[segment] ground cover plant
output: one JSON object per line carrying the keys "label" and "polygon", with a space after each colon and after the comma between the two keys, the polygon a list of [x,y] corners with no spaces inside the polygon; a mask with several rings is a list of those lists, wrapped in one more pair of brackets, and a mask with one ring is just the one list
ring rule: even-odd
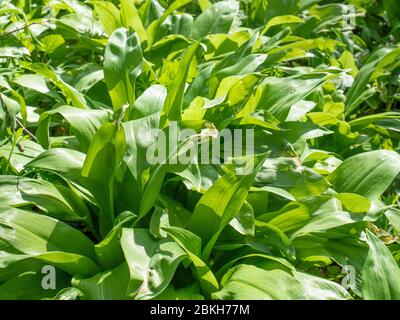
{"label": "ground cover plant", "polygon": [[[83,1],[71,0],[1,0],[0,13],[0,299],[400,299],[400,201],[400,103],[400,7],[397,0],[357,0],[339,1],[317,0],[218,0],[141,0]],[[216,147],[211,157],[207,155],[211,145]],[[228,144],[230,132],[236,138]],[[250,153],[244,152],[250,140]]]}

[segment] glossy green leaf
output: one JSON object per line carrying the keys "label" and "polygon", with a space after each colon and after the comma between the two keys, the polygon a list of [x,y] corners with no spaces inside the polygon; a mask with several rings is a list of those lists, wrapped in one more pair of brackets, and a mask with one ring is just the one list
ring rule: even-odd
{"label": "glossy green leaf", "polygon": [[364,298],[370,300],[398,300],[400,297],[400,269],[387,247],[374,235],[369,231],[367,231],[367,242],[369,246],[369,250],[365,262],[362,273],[363,283],[362,290]]}
{"label": "glossy green leaf", "polygon": [[93,139],[96,132],[101,125],[107,121],[109,114],[106,110],[82,110],[68,106],[61,106],[57,108],[43,113],[42,114],[39,121],[39,126],[36,133],[37,138],[43,147],[47,148],[50,146],[49,129],[51,119],[53,114],[59,114],[67,120],[74,132],[81,145],[82,151],[87,151],[90,144]]}
{"label": "glossy green leaf", "polygon": [[135,32],[129,31],[124,28],[119,28],[114,31],[110,37],[106,47],[104,58],[104,75],[108,90],[113,104],[114,110],[117,110],[126,104],[132,108],[135,100],[135,87],[136,79],[142,71],[142,65],[143,61],[140,43]]}
{"label": "glossy green leaf", "polygon": [[129,295],[137,299],[149,299],[155,297],[167,287],[171,280],[178,266],[187,256],[185,252],[174,242],[164,240],[158,241],[153,238],[147,230],[143,229],[128,229],[124,228],[122,233],[121,244],[130,272]]}
{"label": "glossy green leaf", "polygon": [[112,2],[104,1],[92,1],[95,11],[98,16],[101,23],[104,29],[109,36],[114,32],[114,30],[121,26],[121,21],[119,11]]}
{"label": "glossy green leaf", "polygon": [[[345,160],[332,174],[330,178],[333,184],[333,188],[338,192],[352,192],[369,198],[373,200],[378,198],[389,186],[398,174],[400,171],[400,156],[395,152],[384,150],[378,150],[356,155]],[[363,165],[359,166],[361,162]]]}
{"label": "glossy green leaf", "polygon": [[255,300],[286,300],[290,299],[325,300],[336,300],[351,299],[350,294],[339,285],[333,282],[317,277],[294,271],[293,275],[279,269],[267,271],[250,265],[243,264],[236,267],[227,272],[222,281],[223,290],[213,294],[214,299],[227,299],[244,300],[248,299]]}
{"label": "glossy green leaf", "polygon": [[181,120],[181,110],[183,101],[183,97],[187,79],[191,62],[194,55],[198,48],[199,44],[198,42],[187,49],[180,63],[179,71],[172,84],[168,91],[168,93],[162,110],[161,117],[161,124],[163,124],[168,120]]}
{"label": "glossy green leaf", "polygon": [[105,235],[111,230],[113,222],[115,218],[114,205],[114,191],[113,187],[114,183],[113,177],[122,161],[125,150],[126,142],[123,128],[119,124],[109,123],[105,123],[98,130],[90,146],[82,168],[81,174],[85,179],[85,184],[91,192],[97,201],[101,209],[99,219],[101,235]]}
{"label": "glossy green leaf", "polygon": [[220,33],[228,33],[231,27],[233,21],[238,12],[239,7],[237,2],[228,0],[229,1],[224,1],[218,2],[209,7],[201,14],[197,17],[193,25],[192,30],[192,37],[197,40],[209,34]]}

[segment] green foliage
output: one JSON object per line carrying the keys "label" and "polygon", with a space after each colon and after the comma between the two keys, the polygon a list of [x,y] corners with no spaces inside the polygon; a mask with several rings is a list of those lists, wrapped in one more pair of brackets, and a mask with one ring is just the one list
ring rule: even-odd
{"label": "green foliage", "polygon": [[[399,239],[400,229],[399,175],[400,171],[400,14],[397,0],[356,1],[300,0],[147,1],[0,0],[0,299],[400,299]],[[253,154],[237,154],[238,145],[229,145],[226,139],[217,140],[219,149],[212,162],[203,162],[204,146],[223,130],[232,133],[251,129],[254,135]],[[47,291],[42,287],[43,267],[55,267],[57,287]],[[160,142],[166,154],[160,148],[150,157],[149,153]],[[162,140],[161,132],[178,140]],[[233,157],[224,157],[227,149]]]}

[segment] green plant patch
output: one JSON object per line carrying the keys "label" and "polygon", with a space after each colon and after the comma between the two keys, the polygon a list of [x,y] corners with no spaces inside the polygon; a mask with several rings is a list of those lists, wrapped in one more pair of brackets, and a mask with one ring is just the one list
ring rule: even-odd
{"label": "green plant patch", "polygon": [[258,299],[318,299],[400,300],[400,177],[400,14],[398,0],[291,1],[243,0],[93,0],[4,0],[0,2],[0,299],[65,299],[78,300],[123,299],[147,300]]}

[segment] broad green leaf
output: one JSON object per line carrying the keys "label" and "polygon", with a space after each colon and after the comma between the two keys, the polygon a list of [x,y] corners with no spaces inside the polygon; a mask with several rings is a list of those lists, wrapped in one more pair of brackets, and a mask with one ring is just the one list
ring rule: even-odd
{"label": "broad green leaf", "polygon": [[121,244],[130,272],[130,281],[128,290],[130,297],[137,299],[150,299],[155,297],[167,288],[177,268],[181,261],[187,258],[186,253],[175,242],[166,240],[156,241],[146,229],[132,229],[124,228],[122,232]]}
{"label": "broad green leaf", "polygon": [[23,68],[30,70],[44,77],[55,84],[62,92],[66,98],[68,103],[75,107],[79,108],[84,109],[88,108],[86,101],[83,95],[77,90],[69,84],[64,81],[52,68],[52,67],[47,65],[43,63],[34,63],[30,64],[24,63]]}
{"label": "broad green leaf", "polygon": [[61,148],[54,148],[37,155],[34,159],[25,165],[25,168],[33,170],[37,169],[54,171],[60,173],[64,177],[68,178],[74,181],[79,182],[81,177],[81,171],[85,158],[85,154],[71,149]]}
{"label": "broad green leaf", "polygon": [[176,289],[171,285],[170,285],[160,294],[153,299],[156,300],[203,300],[205,299],[200,293],[198,286],[194,285],[182,288]]}
{"label": "broad green leaf", "polygon": [[52,251],[42,253],[40,254],[13,254],[5,252],[2,253],[1,260],[0,277],[8,279],[9,278],[17,275],[19,271],[40,270],[44,267],[49,265],[65,272],[73,276],[75,275],[90,276],[100,271],[99,266],[90,259],[81,255],[68,252]]}
{"label": "broad green leaf", "polygon": [[15,118],[17,114],[21,111],[21,105],[15,100],[1,93],[0,94],[2,106],[3,107],[4,106],[5,107],[8,114],[12,119],[13,122],[15,122]]}
{"label": "broad green leaf", "polygon": [[190,0],[174,0],[169,6],[162,15],[162,16],[157,19],[150,24],[147,28],[147,32],[148,44],[149,47],[153,45],[157,39],[157,33],[160,26],[168,17],[171,14],[176,10],[182,7],[191,2]]}
{"label": "broad green leaf", "polygon": [[121,265],[113,269],[99,273],[90,278],[76,277],[72,279],[72,285],[81,291],[88,300],[128,300],[127,289],[129,282],[129,270],[126,263],[122,263]]}
{"label": "broad green leaf", "polygon": [[268,271],[249,265],[242,264],[228,271],[222,280],[222,290],[213,294],[213,298],[217,299],[252,300],[288,300],[292,299],[299,300],[336,300],[351,299],[350,294],[339,285],[333,282],[317,277],[298,272],[293,272],[293,275],[282,270],[277,269]]}
{"label": "broad green leaf", "polygon": [[[53,0],[49,1],[5,0],[0,5],[0,299],[92,300],[113,299],[360,299],[399,299],[400,230],[399,195],[400,169],[400,88],[400,25],[398,0],[367,1],[303,0],[196,0]],[[44,290],[45,270],[56,268],[56,289]]]}
{"label": "broad green leaf", "polygon": [[108,120],[110,114],[105,110],[82,110],[68,106],[59,106],[61,107],[42,113],[39,122],[39,126],[37,130],[36,135],[39,141],[44,148],[49,148],[50,146],[49,128],[51,119],[54,114],[59,114],[67,120],[76,137],[80,142],[82,151],[87,151],[88,148],[94,137],[96,132],[100,126]]}
{"label": "broad green leaf", "polygon": [[325,178],[313,170],[305,166],[301,166],[295,158],[290,158],[281,156],[280,158],[267,159],[258,173],[255,179],[255,186],[260,186],[264,189],[264,185],[285,190],[292,196],[298,198],[302,198],[314,195],[320,195],[327,189],[329,185]]}
{"label": "broad green leaf", "polygon": [[56,273],[56,279],[57,289],[43,289],[42,282],[44,275],[37,271],[29,271],[22,273],[16,277],[10,279],[4,283],[0,284],[0,300],[36,300],[48,298],[51,298],[57,294],[59,290],[66,287],[70,284],[70,280],[68,276],[58,270]]}
{"label": "broad green leaf", "polygon": [[390,223],[396,231],[398,234],[400,231],[400,217],[399,210],[393,209],[391,209],[387,211],[386,210],[385,215]]}
{"label": "broad green leaf", "polygon": [[[156,144],[158,150],[163,149],[165,152],[165,149],[169,150],[167,154],[163,155],[160,159],[155,159],[156,164],[155,164],[146,184],[144,187],[142,200],[141,200],[138,219],[141,219],[150,211],[157,199],[162,186],[163,181],[167,173],[170,172],[180,176],[186,180],[189,184],[198,189],[201,183],[200,173],[197,163],[197,154],[190,151],[196,148],[199,143],[199,137],[195,135],[196,136],[189,136],[178,142],[178,146],[166,144],[165,146],[166,141],[160,140],[162,145]],[[167,135],[170,134],[174,135],[178,133],[176,130],[176,123],[173,122],[167,129]],[[190,152],[189,165],[182,164],[180,158],[184,155],[188,160],[187,153]],[[149,156],[154,157],[154,155]]]}
{"label": "broad green leaf", "polygon": [[290,15],[298,13],[299,7],[299,1],[295,0],[283,0],[279,2],[280,3],[273,1],[267,1],[268,5],[267,6],[267,13],[265,18],[266,18],[268,22],[272,18],[278,16],[286,15]]}
{"label": "broad green leaf", "polygon": [[[124,158],[124,162],[125,162],[140,186],[142,186],[142,172],[152,165],[148,162],[147,155],[147,151],[157,140],[157,135],[155,131],[158,127],[159,123],[159,112],[136,120],[128,121],[123,124],[126,137],[127,149]],[[145,104],[150,112],[152,104]],[[155,107],[159,108],[160,104],[157,100]],[[142,108],[138,108],[139,110],[133,114],[138,114]],[[149,99],[144,100],[148,103]]]}
{"label": "broad green leaf", "polygon": [[102,69],[100,69],[97,65],[93,65],[89,64],[87,65],[86,65],[82,72],[80,72],[74,81],[74,87],[83,93],[88,93],[90,89],[92,89],[95,85],[104,80],[104,73]]}
{"label": "broad green leaf", "polygon": [[255,229],[254,212],[252,207],[247,203],[245,203],[242,208],[237,215],[233,218],[229,224],[232,227],[238,232],[243,235],[248,236],[254,236]]}
{"label": "broad green leaf", "polygon": [[[95,262],[94,248],[93,243],[84,235],[79,231],[72,227],[62,222],[50,217],[5,206],[1,206],[0,217],[3,226],[2,229],[1,239],[5,241],[21,252],[27,254],[39,254],[46,253],[50,251],[57,251],[81,254],[93,259]],[[4,227],[9,226],[8,232]]]}
{"label": "broad green leaf", "polygon": [[169,120],[181,120],[181,110],[183,102],[183,97],[187,79],[191,62],[193,57],[199,46],[199,43],[195,43],[185,51],[185,53],[180,63],[179,71],[169,89],[161,114],[161,127]]}
{"label": "broad green leaf", "polygon": [[[179,34],[172,34],[166,36],[155,43],[148,49],[145,53],[146,60],[154,64],[153,68],[165,67],[162,59],[167,59],[171,54],[171,58],[175,54],[177,54],[181,50],[186,48],[193,42],[184,36]],[[175,66],[180,62],[176,61],[169,61],[170,65]],[[168,78],[167,81],[173,81],[173,79]],[[162,78],[160,74],[161,80]]]}
{"label": "broad green leaf", "polygon": [[24,74],[26,75],[22,75],[15,80],[13,81],[16,83],[24,87],[26,87],[37,91],[41,93],[45,94],[50,92],[50,89],[47,84],[44,78],[38,75],[34,74]]}
{"label": "broad green leaf", "polygon": [[82,292],[79,289],[71,287],[66,287],[68,288],[63,289],[58,292],[56,296],[49,300],[77,300],[82,296]]}
{"label": "broad green leaf", "polygon": [[379,124],[382,120],[399,119],[400,117],[400,113],[396,112],[384,112],[386,113],[375,114],[362,117],[360,117],[349,122],[353,130],[359,130],[367,127],[372,124]]}
{"label": "broad green leaf", "polygon": [[[291,202],[279,211],[275,213],[268,213],[257,217],[258,220],[268,222],[268,224],[276,227],[283,232],[291,234],[291,240],[304,234],[328,230],[348,224],[352,224],[363,220],[367,211],[369,210],[369,203],[368,199],[355,195],[351,198],[351,194],[340,194],[335,197],[323,196],[306,198],[297,202]],[[367,206],[361,206],[362,211],[358,210],[356,201],[361,202],[366,202]],[[344,204],[338,200],[342,197],[340,195],[348,196]],[[353,208],[344,205],[350,200]],[[351,208],[356,211],[350,211]]]}
{"label": "broad green leaf", "polygon": [[287,24],[304,23],[304,20],[296,16],[288,15],[284,15],[286,16],[280,16],[274,17],[270,20],[269,20],[260,33],[260,35],[265,35],[263,34],[267,33],[270,28],[278,25]]}
{"label": "broad green leaf", "polygon": [[112,2],[104,1],[90,1],[94,6],[96,14],[97,14],[102,25],[105,31],[109,36],[113,33],[115,29],[119,28],[121,26],[121,22],[119,10],[116,8]]}
{"label": "broad green leaf", "polygon": [[290,77],[284,79],[272,77],[265,79],[262,85],[263,87],[263,92],[258,103],[259,108],[268,110],[273,116],[282,121],[288,116],[290,109],[293,105],[303,99],[309,94],[325,83],[327,81],[335,77],[337,75],[321,72],[320,73],[308,74]]}
{"label": "broad green leaf", "polygon": [[335,228],[319,234],[305,235],[294,239],[293,243],[295,247],[297,259],[305,261],[323,258],[332,260],[327,263],[335,262],[342,267],[349,266],[354,267],[354,273],[350,275],[348,284],[352,291],[358,296],[362,296],[361,290],[362,284],[362,271],[368,251],[368,247],[366,243],[359,238],[361,228],[353,224],[339,228]]}
{"label": "broad green leaf", "polygon": [[[360,70],[352,86],[347,94],[346,109],[345,114],[348,115],[352,113],[360,104],[362,102],[359,98],[365,91],[369,82],[374,75],[378,76],[377,71],[380,69],[388,68],[394,63],[398,60],[397,58],[400,52],[400,49],[390,48],[380,48],[370,55],[368,59]],[[396,65],[399,63],[397,61]]]}
{"label": "broad green leaf", "polygon": [[257,31],[250,39],[245,42],[236,50],[230,54],[227,55],[214,66],[209,76],[208,88],[205,83],[201,85],[206,88],[202,88],[204,94],[200,94],[210,98],[214,97],[216,91],[223,78],[234,75],[243,75],[255,72],[258,67],[265,61],[267,55],[261,54],[251,54],[254,45],[259,35]]}
{"label": "broad green leaf", "polygon": [[209,8],[211,5],[212,7],[212,3],[208,0],[198,0],[198,3],[202,11],[203,12]]}
{"label": "broad green leaf", "polygon": [[142,71],[143,58],[140,43],[135,32],[129,31],[124,28],[119,28],[112,33],[107,44],[104,56],[104,75],[108,90],[113,103],[114,111],[119,109],[124,105],[128,105],[131,109],[135,101],[135,87],[136,79]]}
{"label": "broad green leaf", "polygon": [[203,260],[199,257],[201,254],[201,239],[190,231],[181,228],[171,227],[163,227],[162,229],[167,232],[176,243],[187,253],[195,268],[197,278],[204,292],[211,293],[217,291],[219,288],[218,282],[212,272]]}
{"label": "broad green leaf", "polygon": [[124,131],[121,125],[117,123],[104,123],[99,129],[94,137],[87,154],[82,168],[81,175],[85,178],[84,183],[95,198],[100,207],[101,211],[99,216],[100,232],[104,237],[112,228],[112,225],[115,218],[114,205],[114,176],[122,161],[125,152],[126,144]]}
{"label": "broad green leaf", "polygon": [[136,32],[138,36],[141,43],[142,43],[147,40],[147,34],[134,2],[127,0],[120,0],[121,8],[121,18],[123,26],[128,29],[131,28]]}
{"label": "broad green leaf", "polygon": [[95,245],[95,250],[97,258],[99,262],[103,269],[111,269],[116,267],[124,261],[123,254],[120,242],[123,227],[131,225],[135,219],[137,215],[127,211],[120,214],[114,222],[114,226],[111,231],[107,234],[101,242]]}
{"label": "broad green leaf", "polygon": [[10,165],[18,172],[22,171],[25,165],[42,153],[44,150],[40,145],[30,140],[27,140],[19,143],[22,145],[23,149],[14,148],[12,151],[12,144],[6,144],[0,147],[0,158],[9,159]]}
{"label": "broad green leaf", "polygon": [[132,120],[146,117],[160,112],[164,104],[167,95],[167,91],[165,87],[157,84],[152,86],[145,90],[141,96],[137,98],[135,102],[134,107],[131,113],[131,118]]}
{"label": "broad green leaf", "polygon": [[67,221],[86,221],[89,217],[89,210],[85,202],[76,191],[70,187],[59,184],[54,184],[44,180],[35,179],[23,177],[11,176],[4,175],[0,177],[1,203],[5,205],[18,207],[22,206],[28,208],[33,205],[50,216]]}
{"label": "broad green leaf", "polygon": [[244,204],[255,175],[266,156],[261,157],[248,159],[246,165],[249,165],[247,174],[238,176],[230,172],[218,179],[215,183],[202,197],[197,204],[195,208],[189,224],[189,230],[199,236],[202,240],[204,248],[203,257],[206,261],[210,254],[211,250],[223,228],[234,218]]}
{"label": "broad green leaf", "polygon": [[88,275],[93,274],[99,271],[99,267],[95,264],[94,248],[93,243],[79,231],[57,220],[41,215],[9,207],[1,206],[0,217],[2,227],[0,239],[6,242],[9,246],[8,250],[15,250],[20,254],[14,254],[2,253],[1,262],[0,274],[10,272],[16,268],[21,270],[28,264],[25,264],[33,259],[44,262],[57,267],[73,275],[78,274]]}

